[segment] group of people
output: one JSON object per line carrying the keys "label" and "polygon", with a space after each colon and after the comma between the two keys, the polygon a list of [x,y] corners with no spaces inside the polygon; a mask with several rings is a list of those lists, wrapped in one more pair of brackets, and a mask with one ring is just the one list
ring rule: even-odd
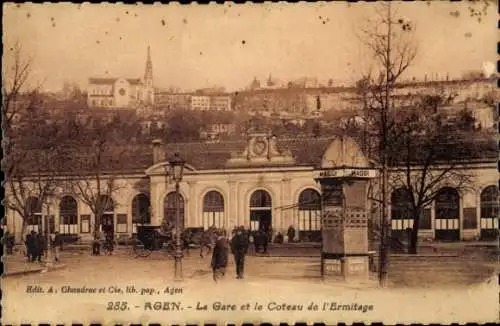
{"label": "group of people", "polygon": [[249,245],[249,239],[243,226],[241,226],[236,228],[230,241],[228,240],[224,231],[219,229],[215,231],[217,237],[212,255],[211,265],[213,274],[213,278],[215,282],[224,276],[225,274],[228,262],[229,250],[230,248],[233,255],[236,268],[236,279],[243,279],[244,275],[244,266],[245,256],[247,253]]}
{"label": "group of people", "polygon": [[[42,233],[37,233],[34,230],[27,234],[25,241],[26,249],[26,254],[29,262],[41,262],[41,258],[48,249],[46,238]],[[49,240],[51,243],[51,250],[53,250],[54,254],[55,261],[58,262],[60,258],[59,257],[60,250],[62,250],[63,245],[63,241],[61,236],[60,236],[59,232],[50,233]]]}
{"label": "group of people", "polygon": [[15,236],[12,234],[7,230],[5,230],[4,235],[2,239],[3,244],[6,249],[6,254],[8,255],[12,255],[15,243]]}

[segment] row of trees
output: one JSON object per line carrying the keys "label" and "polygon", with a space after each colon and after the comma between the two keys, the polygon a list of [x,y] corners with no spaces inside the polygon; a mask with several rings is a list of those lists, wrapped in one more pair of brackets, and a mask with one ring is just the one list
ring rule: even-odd
{"label": "row of trees", "polygon": [[103,212],[114,205],[110,200],[121,186],[110,170],[121,171],[126,161],[125,141],[121,136],[121,127],[116,120],[106,120],[93,118],[64,120],[53,120],[41,104],[39,92],[30,85],[31,60],[23,56],[20,45],[16,44],[12,51],[12,65],[4,70],[2,90],[3,103],[2,118],[4,157],[2,161],[2,169],[5,174],[5,185],[8,195],[4,201],[8,210],[14,211],[22,218],[22,232],[35,212],[42,212],[55,199],[63,193],[70,193],[77,197],[89,207],[95,218],[95,225],[99,225]]}

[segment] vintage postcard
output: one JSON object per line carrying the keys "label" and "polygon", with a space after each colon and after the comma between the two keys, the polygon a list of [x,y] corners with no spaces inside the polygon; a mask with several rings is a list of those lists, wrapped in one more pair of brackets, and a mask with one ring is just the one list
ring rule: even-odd
{"label": "vintage postcard", "polygon": [[3,4],[2,112],[4,190],[2,306],[2,325],[39,324],[197,324],[382,322],[386,324],[499,322],[498,152],[497,135],[497,2],[485,0],[466,2],[347,2],[181,5],[70,4]]}

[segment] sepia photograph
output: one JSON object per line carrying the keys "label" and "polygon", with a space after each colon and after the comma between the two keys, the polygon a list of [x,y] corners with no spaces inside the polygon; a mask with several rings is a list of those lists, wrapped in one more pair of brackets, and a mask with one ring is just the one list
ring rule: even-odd
{"label": "sepia photograph", "polygon": [[2,126],[3,216],[2,324],[161,324],[326,323],[444,324],[500,322],[498,123],[498,4],[496,0],[469,1],[268,3],[144,4],[3,3]]}

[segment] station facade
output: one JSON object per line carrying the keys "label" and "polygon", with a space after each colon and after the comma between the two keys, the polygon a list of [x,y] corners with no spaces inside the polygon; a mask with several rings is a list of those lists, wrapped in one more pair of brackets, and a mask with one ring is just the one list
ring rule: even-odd
{"label": "station facade", "polygon": [[[167,158],[178,152],[186,161],[183,178],[180,184],[181,219],[184,227],[209,227],[213,225],[228,230],[241,225],[251,229],[273,230],[274,235],[280,232],[286,236],[288,227],[293,226],[296,231],[296,241],[318,241],[321,228],[321,190],[315,179],[322,173],[329,173],[321,169],[321,162],[329,161],[333,167],[346,166],[346,157],[352,160],[364,159],[356,143],[351,140],[340,143],[333,138],[276,139],[265,134],[255,134],[246,141],[213,143],[163,144],[156,142],[151,146],[140,148],[141,160],[132,160],[131,166],[112,175],[118,186],[111,199],[113,203],[104,214],[102,222],[112,226],[117,237],[128,237],[135,233],[138,224],[160,225],[165,218],[175,224],[175,185],[169,174]],[[474,158],[463,167],[474,175],[474,183],[466,190],[443,186],[435,200],[425,210],[420,222],[420,236],[430,239],[471,240],[494,234],[498,228],[498,176],[495,157]],[[49,227],[63,234],[75,235],[84,240],[91,240],[95,226],[91,210],[75,196],[61,188],[58,197],[34,213],[23,233],[45,230],[45,224],[49,221]],[[391,189],[391,207],[392,229],[395,234],[413,226],[405,208],[407,204],[400,189]],[[7,211],[7,227],[20,240],[22,236],[22,220],[14,211]],[[367,201],[371,219],[374,224],[378,223],[380,210],[373,202]],[[345,173],[365,173],[347,168]],[[34,208],[38,199],[33,197]],[[377,177],[372,188],[376,189]]]}

